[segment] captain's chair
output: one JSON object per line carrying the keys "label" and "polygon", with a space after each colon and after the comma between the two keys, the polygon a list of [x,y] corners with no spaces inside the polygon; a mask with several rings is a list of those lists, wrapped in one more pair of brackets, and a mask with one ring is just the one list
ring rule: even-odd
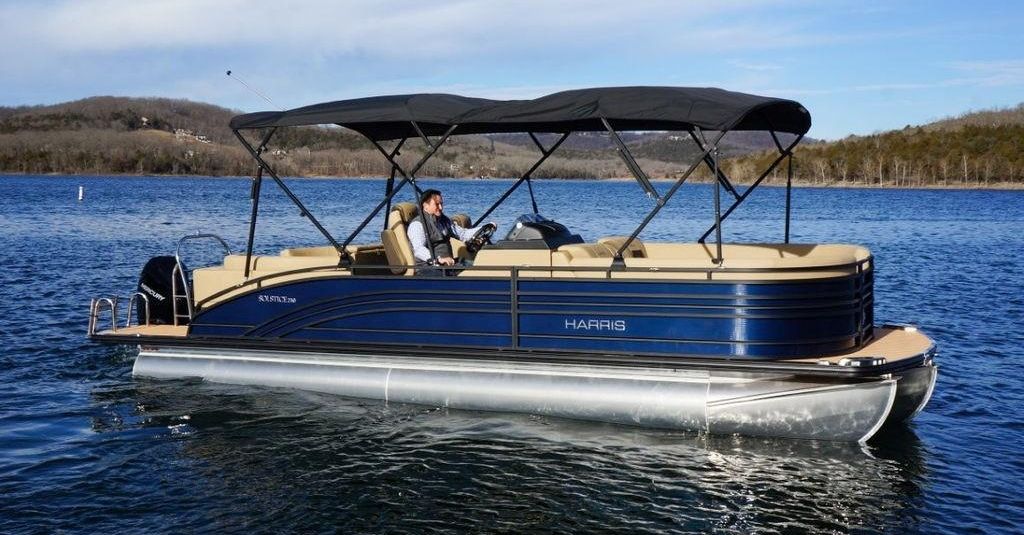
{"label": "captain's chair", "polygon": [[[416,262],[407,232],[408,224],[418,216],[418,207],[413,203],[398,203],[393,206],[387,217],[387,228],[381,232],[381,239],[389,265],[396,266],[406,265],[412,267]],[[469,228],[471,222],[469,217],[463,213],[451,216],[452,221],[464,228]],[[392,268],[392,272],[397,275],[414,275],[414,268]],[[463,244],[456,239],[452,239],[452,250],[458,255],[462,255]]]}
{"label": "captain's chair", "polygon": [[[418,214],[418,207],[412,203],[399,203],[393,206],[387,217],[387,227],[381,234],[381,240],[384,247],[388,263],[393,266],[404,265],[415,265],[415,259],[407,233],[407,226]],[[392,268],[392,273],[400,275],[413,275],[414,269]]]}

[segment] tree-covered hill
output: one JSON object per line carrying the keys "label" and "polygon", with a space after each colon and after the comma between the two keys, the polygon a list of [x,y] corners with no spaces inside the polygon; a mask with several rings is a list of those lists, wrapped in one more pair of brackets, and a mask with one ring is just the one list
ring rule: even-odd
{"label": "tree-covered hill", "polygon": [[1011,126],[1024,124],[1024,103],[1011,107],[977,111],[965,113],[958,116],[942,119],[923,126],[928,131],[940,130],[956,130],[968,126],[976,126],[980,127],[989,126]]}
{"label": "tree-covered hill", "polygon": [[[254,164],[227,126],[236,111],[181,99],[109,97],[105,96],[48,106],[0,107],[0,172],[30,173],[251,175]],[[990,187],[1024,185],[1024,104],[1012,108],[974,112],[924,125],[825,143],[806,139],[796,151],[794,169],[797,182],[824,185],[947,186]],[[274,137],[265,155],[282,174],[292,176],[371,176],[388,174],[388,165],[372,145],[356,133],[337,127],[282,128]],[[421,176],[517,177],[540,156],[528,135],[459,136],[454,138],[420,171]],[[605,178],[630,176],[612,148],[612,142],[605,133],[576,133],[533,175],[540,178]],[[651,178],[678,176],[700,153],[685,133],[643,132],[621,134]],[[735,181],[750,182],[776,155],[770,135],[756,132],[731,132],[723,139],[723,168]],[[399,158],[411,166],[423,153],[422,143],[410,139]],[[785,173],[781,166],[768,182],[782,183]],[[541,135],[541,142],[550,147],[555,135]],[[701,168],[694,180],[708,180],[709,173]]]}
{"label": "tree-covered hill", "polygon": [[[156,98],[95,97],[51,106],[0,108],[0,171],[26,173],[95,173],[242,175],[251,173],[254,165],[228,128],[229,119],[238,112],[211,105],[183,100]],[[265,154],[282,174],[304,176],[361,176],[386,174],[389,170],[386,162],[368,141],[355,133],[336,127],[285,128],[276,133]],[[527,135],[497,135],[493,136],[460,136],[452,139],[419,174],[439,176],[518,176],[532,165],[539,153]],[[538,177],[561,178],[602,178],[626,176],[628,170],[612,150],[608,136],[598,133],[576,134],[534,174]],[[691,144],[671,141],[666,133],[623,133],[652,177],[669,176],[696,154]],[[410,165],[424,153],[421,142],[411,139],[402,151],[401,160]],[[554,136],[540,136],[547,146],[554,142]]]}
{"label": "tree-covered hill", "polygon": [[[1024,104],[1011,108],[974,112],[916,127],[908,126],[902,129],[865,136],[853,136],[834,142],[802,145],[795,150],[794,173],[798,182],[823,185],[872,185],[906,187],[1018,187],[1024,184]],[[749,179],[754,175],[748,170],[769,163],[773,154],[761,153],[733,159],[728,165],[740,178]],[[772,180],[780,182],[783,178],[781,169]]]}
{"label": "tree-covered hill", "polygon": [[0,134],[10,134],[24,132],[80,131],[85,130],[110,130],[116,132],[124,132],[145,129],[172,132],[176,129],[190,130],[220,143],[225,143],[234,138],[227,126],[231,117],[237,113],[217,106],[177,99],[155,98],[130,98],[106,96],[97,96],[76,101],[46,106],[0,107]]}

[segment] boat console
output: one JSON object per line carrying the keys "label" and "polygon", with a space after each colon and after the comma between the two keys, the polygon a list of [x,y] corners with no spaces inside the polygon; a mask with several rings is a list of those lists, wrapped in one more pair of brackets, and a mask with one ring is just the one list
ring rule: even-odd
{"label": "boat console", "polygon": [[525,214],[518,217],[505,238],[487,247],[498,249],[535,249],[554,250],[563,245],[583,243],[583,239],[580,235],[572,233],[566,226],[537,214]]}

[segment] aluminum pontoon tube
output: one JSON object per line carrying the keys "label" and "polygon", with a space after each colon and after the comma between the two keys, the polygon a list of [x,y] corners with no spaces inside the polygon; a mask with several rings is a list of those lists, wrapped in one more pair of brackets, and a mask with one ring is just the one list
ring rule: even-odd
{"label": "aluminum pontoon tube", "polygon": [[780,374],[764,375],[689,370],[543,364],[310,353],[296,353],[204,348],[143,347],[132,370],[135,376],[159,378],[201,378],[210,382],[287,387],[364,398],[473,410],[516,412],[648,427],[687,430],[719,434],[736,434],[843,441],[866,441],[885,423],[896,399],[898,379],[886,378],[847,383],[820,381]]}

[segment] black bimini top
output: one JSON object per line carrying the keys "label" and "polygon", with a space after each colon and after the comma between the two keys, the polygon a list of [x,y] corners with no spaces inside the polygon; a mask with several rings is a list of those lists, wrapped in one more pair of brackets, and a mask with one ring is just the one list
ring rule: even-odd
{"label": "black bimini top", "polygon": [[418,133],[411,123],[416,122],[425,135],[441,135],[453,124],[453,120],[471,111],[495,104],[500,101],[446,94],[414,94],[381,96],[337,101],[311,105],[286,111],[252,113],[236,116],[230,122],[230,127],[236,130],[275,127],[334,124],[354,130],[373,140],[382,140],[417,137]]}
{"label": "black bimini top", "polygon": [[530,100],[499,101],[444,94],[423,94],[371,97],[318,104],[286,111],[250,113],[234,117],[229,125],[235,130],[287,126],[334,124],[354,130],[375,141],[419,136],[413,122],[427,135],[440,135],[456,124],[455,134],[540,132],[605,131],[602,119],[608,120],[618,130],[688,130],[692,128],[721,131],[742,130],[766,130],[802,135],[812,126],[809,112],[796,101],[728,91],[714,88],[654,87],[639,86],[584,89],[565,91]]}

